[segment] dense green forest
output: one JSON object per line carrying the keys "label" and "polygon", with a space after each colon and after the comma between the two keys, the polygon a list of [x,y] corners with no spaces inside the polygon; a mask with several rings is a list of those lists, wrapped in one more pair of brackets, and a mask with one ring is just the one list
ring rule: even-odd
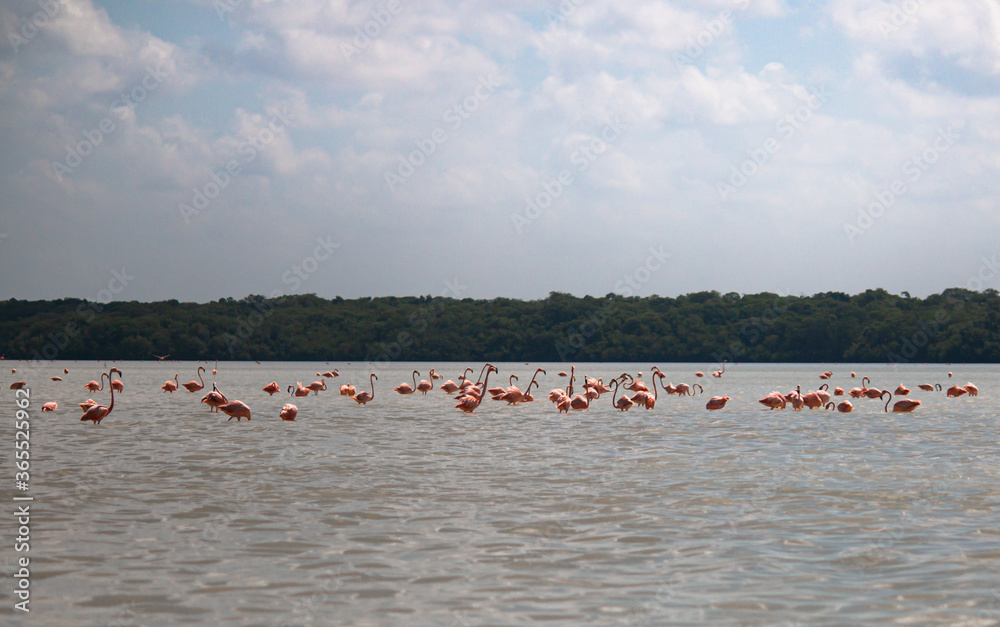
{"label": "dense green forest", "polygon": [[830,292],[807,296],[703,292],[674,297],[580,297],[554,292],[547,298],[530,302],[503,298],[481,300],[420,296],[326,300],[311,294],[268,299],[255,295],[239,300],[229,298],[210,303],[154,302],[96,302],[74,299],[0,302],[0,354],[9,359],[152,359],[155,353],[176,359],[337,360],[560,361],[831,362],[994,362],[1000,360],[1000,295],[995,289],[979,292],[956,288],[923,299],[871,289],[857,296]]}

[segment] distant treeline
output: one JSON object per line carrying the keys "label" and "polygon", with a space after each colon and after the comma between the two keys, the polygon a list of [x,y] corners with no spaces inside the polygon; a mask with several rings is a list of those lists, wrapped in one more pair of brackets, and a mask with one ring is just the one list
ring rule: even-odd
{"label": "distant treeline", "polygon": [[10,359],[75,359],[140,360],[163,354],[182,360],[473,361],[545,361],[752,362],[1000,362],[1000,293],[991,289],[980,292],[954,288],[924,299],[893,295],[879,288],[858,295],[830,292],[807,296],[702,292],[675,297],[580,297],[554,292],[543,300],[525,301],[503,298],[480,300],[422,296],[326,300],[311,294],[268,299],[258,295],[201,304],[177,302],[97,302],[74,299],[0,302],[0,354]]}

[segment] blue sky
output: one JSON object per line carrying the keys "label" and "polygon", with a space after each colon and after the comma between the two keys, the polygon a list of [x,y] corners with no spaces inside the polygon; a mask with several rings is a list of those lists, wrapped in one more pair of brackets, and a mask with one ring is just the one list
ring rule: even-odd
{"label": "blue sky", "polygon": [[183,1],[12,0],[0,8],[0,298],[64,298],[207,301],[219,298],[313,292],[325,297],[431,294],[479,298],[542,298],[552,291],[597,295],[611,292],[669,296],[705,290],[807,294],[880,288],[922,296],[951,287],[1000,288],[992,260],[1000,253],[996,204],[1000,182],[1000,5],[994,0],[841,0],[795,3],[778,0],[491,2],[189,0]]}

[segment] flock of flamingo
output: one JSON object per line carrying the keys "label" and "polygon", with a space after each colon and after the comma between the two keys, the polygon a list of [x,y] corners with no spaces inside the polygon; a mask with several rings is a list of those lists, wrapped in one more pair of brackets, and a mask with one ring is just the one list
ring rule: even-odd
{"label": "flock of flamingo", "polygon": [[[583,377],[582,394],[575,394],[576,367],[572,366],[569,373],[562,371],[557,376],[569,378],[567,387],[553,389],[547,397],[561,413],[586,410],[603,395],[610,393],[612,406],[623,412],[637,406],[650,410],[656,406],[659,388],[669,395],[692,396],[705,392],[701,384],[663,383],[667,375],[656,366],[651,369],[651,388],[641,380],[642,372],[634,376],[626,372],[613,378],[606,386],[602,378]],[[888,395],[884,408],[887,413],[893,397],[906,397],[912,391],[901,384],[893,391],[869,387],[870,377],[862,377],[861,386],[846,390],[838,386],[831,392],[827,382],[803,394],[800,386],[786,394],[774,390],[757,402],[772,410],[784,410],[790,405],[795,410],[824,408],[846,413],[855,408],[849,400],[833,401],[833,397],[881,399]],[[474,412],[486,397],[512,405],[533,402],[532,387],[538,388],[537,374],[548,374],[538,367],[523,392],[513,382],[519,379],[516,374],[509,375],[507,387],[488,387],[489,375],[498,371],[495,365],[485,363],[475,384],[470,379],[473,368],[466,368],[456,381],[447,380],[437,388],[454,397],[455,407],[467,413]],[[110,403],[105,406],[90,399],[78,404],[83,411],[82,420],[98,424],[114,410],[114,392],[124,392],[122,371],[113,366],[98,379],[89,381],[83,388],[93,392],[104,390],[106,376],[110,390]],[[241,400],[229,400],[213,381],[212,390],[203,395],[200,402],[206,404],[211,412],[221,412],[238,421],[251,419],[251,408]],[[425,394],[434,390],[434,381],[444,377],[431,368],[428,374],[431,380],[415,380],[421,373],[413,369],[410,382],[403,382],[393,389],[400,395]],[[302,397],[328,390],[327,379],[337,378],[340,373],[336,370],[315,373],[319,379],[305,386],[299,382],[284,389],[292,397]],[[182,387],[190,393],[200,392],[206,387],[202,374],[207,368],[198,365],[197,372],[198,381],[179,382],[179,373],[159,387],[167,394],[177,391]],[[362,406],[374,400],[377,375],[371,372],[369,379],[371,391],[361,390],[350,384],[340,385],[339,392]],[[947,397],[978,396],[979,389],[971,382],[963,386],[953,385],[946,390]],[[912,412],[923,403],[919,400],[903,398],[892,404],[892,412]],[[724,395],[711,397],[706,404],[706,410],[722,410],[732,398]],[[281,420],[294,421],[299,411],[295,404],[287,403],[278,411]],[[260,389],[271,396],[283,390],[279,383],[272,381]],[[942,391],[941,384],[919,384],[920,391]],[[42,412],[57,411],[57,402],[48,402],[42,405]],[[720,380],[726,371],[724,361],[721,368],[711,374]],[[23,388],[27,381],[17,381],[10,385],[10,390]],[[833,376],[832,371],[826,371],[818,377],[826,381]],[[62,381],[62,377],[52,376],[51,381]],[[704,377],[704,373],[696,372],[695,377]]]}

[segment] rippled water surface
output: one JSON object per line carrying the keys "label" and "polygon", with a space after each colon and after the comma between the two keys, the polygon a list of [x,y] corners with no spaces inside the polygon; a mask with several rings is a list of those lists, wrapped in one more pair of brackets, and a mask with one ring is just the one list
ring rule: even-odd
{"label": "rippled water surface", "polygon": [[[924,624],[994,625],[1000,623],[1000,497],[997,407],[1000,367],[977,365],[737,365],[719,379],[692,376],[710,364],[667,364],[668,381],[704,384],[704,396],[660,398],[655,409],[618,413],[605,395],[588,410],[560,415],[544,395],[567,382],[555,374],[567,366],[547,364],[535,402],[517,407],[486,400],[473,415],[463,414],[443,391],[400,397],[391,388],[433,365],[447,378],[457,379],[465,364],[395,364],[379,367],[374,401],[361,407],[334,390],[346,381],[367,390],[370,365],[338,363],[219,363],[215,380],[224,393],[251,405],[253,421],[228,421],[198,402],[203,393],[164,393],[158,388],[177,371],[181,382],[194,379],[196,363],[121,362],[125,389],[101,425],[82,424],[75,404],[91,396],[107,404],[107,392],[87,393],[82,384],[101,375],[98,362],[55,362],[27,374],[31,391],[31,623],[48,625],[214,624],[219,625],[374,625]],[[855,387],[868,374],[874,387],[894,389],[902,380],[924,404],[911,414],[884,413],[880,400],[855,400],[855,412],[768,410],[755,402],[771,390],[815,389],[826,369],[835,371],[830,386]],[[303,399],[260,391],[267,382],[308,384],[331,367],[341,371],[329,390]],[[3,371],[1,401],[9,474],[3,493],[13,493],[13,394],[6,387],[21,376]],[[576,372],[609,380],[623,371],[648,373],[651,364],[582,364]],[[916,389],[918,383],[965,384],[977,383],[980,396],[955,398]],[[512,372],[524,387],[537,365],[500,364],[489,384],[504,385]],[[15,521],[1,516],[5,573],[13,573]],[[706,412],[705,401],[716,393],[733,397],[723,411]],[[299,405],[298,420],[286,424],[276,416],[286,401]],[[9,577],[0,618],[14,614]],[[39,412],[46,400],[60,403],[57,413]],[[7,359],[4,367],[30,368]]]}

